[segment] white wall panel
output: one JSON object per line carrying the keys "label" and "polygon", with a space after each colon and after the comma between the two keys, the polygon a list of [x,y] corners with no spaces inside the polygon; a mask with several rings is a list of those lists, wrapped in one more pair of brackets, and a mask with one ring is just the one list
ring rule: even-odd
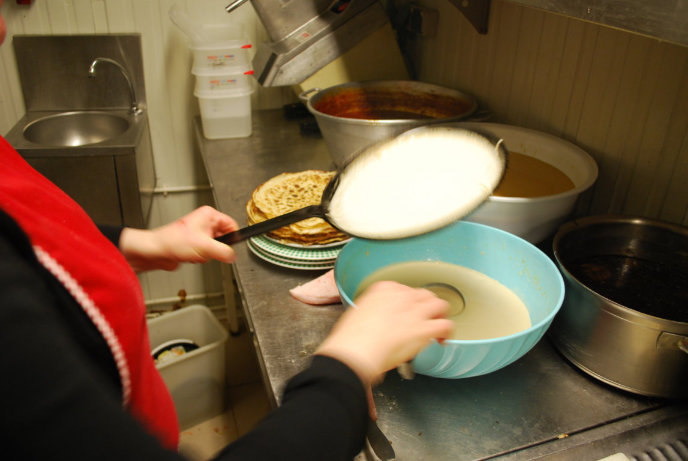
{"label": "white wall panel", "polygon": [[502,122],[529,127],[551,133],[578,144],[595,158],[600,168],[600,177],[593,190],[583,197],[579,206],[579,213],[620,213],[658,218],[677,223],[688,224],[688,141],[688,48],[633,34],[525,7],[503,0],[492,1],[488,35],[480,35],[449,1],[425,0],[420,4],[440,11],[437,36],[417,39],[411,51],[419,79],[459,89],[472,94]]}
{"label": "white wall panel", "polygon": [[18,76],[16,68],[14,64],[14,57],[8,47],[0,47],[0,105],[3,109],[0,113],[0,126],[3,127],[3,133],[9,130],[24,112],[24,107],[21,92],[19,88]]}
{"label": "white wall panel", "polygon": [[[75,29],[83,32],[80,33],[95,33],[96,28],[95,25],[95,16],[93,12],[96,6],[91,6],[93,2],[92,0],[72,0],[75,22]],[[105,14],[100,14],[103,19]],[[101,6],[101,12],[103,10]],[[102,5],[102,2],[99,3]]]}
{"label": "white wall panel", "polygon": [[75,24],[74,10],[71,6],[71,2],[67,0],[53,0],[45,3],[47,16],[51,25],[51,31],[55,34],[67,34],[76,29]]}

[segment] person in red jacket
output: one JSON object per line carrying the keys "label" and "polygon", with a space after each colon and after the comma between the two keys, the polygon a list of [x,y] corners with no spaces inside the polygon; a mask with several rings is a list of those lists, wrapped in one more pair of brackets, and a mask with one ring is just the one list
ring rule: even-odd
{"label": "person in red jacket", "polygon": [[[172,270],[184,262],[200,263],[213,259],[232,264],[236,257],[232,248],[213,239],[238,227],[234,219],[210,207],[202,207],[172,223],[153,230],[99,228],[72,199],[36,171],[0,137],[0,368],[0,459],[147,460],[181,459],[176,450],[179,432],[174,405],[150,355],[144,300],[135,271],[157,269]],[[347,309],[316,353],[309,367],[288,382],[281,405],[252,431],[222,450],[217,460],[248,459],[352,459],[363,446],[368,417],[366,390],[391,369],[410,359],[434,338],[447,337],[453,325],[445,317],[448,305],[426,290],[409,288],[393,282],[379,282],[357,299],[357,309]],[[5,35],[5,22],[0,14],[0,43]]]}

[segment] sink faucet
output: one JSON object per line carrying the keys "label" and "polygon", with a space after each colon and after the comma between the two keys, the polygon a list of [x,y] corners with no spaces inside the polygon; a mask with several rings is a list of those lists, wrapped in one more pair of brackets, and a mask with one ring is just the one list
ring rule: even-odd
{"label": "sink faucet", "polygon": [[136,115],[142,113],[142,109],[140,107],[136,96],[135,89],[128,72],[122,65],[113,59],[102,57],[95,58],[90,66],[88,73],[89,78],[96,78],[96,67],[99,63],[104,62],[110,63],[118,68],[126,80],[128,87],[131,101],[130,112]]}

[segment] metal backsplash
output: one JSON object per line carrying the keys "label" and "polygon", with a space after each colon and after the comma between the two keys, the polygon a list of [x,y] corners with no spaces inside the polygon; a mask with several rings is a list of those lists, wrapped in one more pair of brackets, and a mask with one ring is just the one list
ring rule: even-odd
{"label": "metal backsplash", "polygon": [[126,82],[122,75],[114,66],[105,65],[98,67],[98,78],[88,79],[89,66],[96,57],[104,57],[116,60],[130,72],[136,88],[136,93],[139,100],[145,102],[145,95],[140,34],[108,34],[106,35],[14,35],[13,43],[23,95],[27,111],[99,108],[125,108],[129,106],[128,89]]}

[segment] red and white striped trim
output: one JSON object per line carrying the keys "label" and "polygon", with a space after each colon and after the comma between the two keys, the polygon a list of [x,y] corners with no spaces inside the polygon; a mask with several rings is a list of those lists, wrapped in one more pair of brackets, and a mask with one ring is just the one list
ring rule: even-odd
{"label": "red and white striped trim", "polygon": [[61,265],[39,246],[34,246],[33,248],[39,262],[54,276],[59,280],[79,304],[96,327],[108,345],[115,361],[119,374],[122,388],[123,400],[123,405],[126,406],[129,402],[131,391],[131,385],[130,374],[127,360],[122,347],[115,333],[108,322],[97,307],[93,301],[85,291],[79,284]]}

